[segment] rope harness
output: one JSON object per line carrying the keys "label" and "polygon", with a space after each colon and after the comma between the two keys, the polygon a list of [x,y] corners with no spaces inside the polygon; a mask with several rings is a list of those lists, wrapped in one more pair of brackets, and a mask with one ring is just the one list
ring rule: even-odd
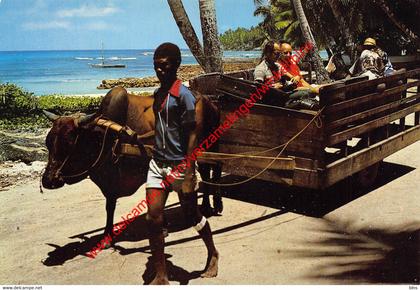
{"label": "rope harness", "polygon": [[[127,126],[123,126],[113,121],[98,117],[94,122],[96,126],[106,128],[102,142],[101,149],[95,161],[85,170],[79,173],[70,175],[62,175],[63,178],[74,178],[82,176],[89,173],[89,171],[96,167],[102,156],[105,148],[106,138],[109,130],[115,131],[118,135],[125,134],[132,141],[129,143],[122,143],[119,137],[116,139],[112,147],[112,151],[113,163],[116,164],[122,155],[140,157],[143,153],[151,157],[150,146],[142,146],[142,148],[135,144],[142,139],[146,139],[152,137],[155,131],[151,131],[139,136],[137,133]],[[297,138],[313,123],[319,128],[322,127],[322,121],[320,116],[325,107],[320,110],[317,113],[302,129],[285,143],[271,148],[260,151],[251,151],[240,153],[243,156],[225,157],[212,157],[211,160],[230,160],[244,158],[257,155],[262,154],[282,148],[278,154],[274,157],[271,157],[272,160],[260,171],[254,175],[241,181],[230,183],[217,183],[201,180],[205,184],[226,187],[240,185],[255,179],[269,169],[279,157],[286,150],[287,146]],[[74,152],[80,136],[78,134],[70,154],[65,159],[55,174],[57,178],[67,162]],[[42,183],[40,179],[40,191],[42,194]],[[201,159],[208,159],[203,156]]]}
{"label": "rope harness", "polygon": [[[109,130],[115,131],[119,136],[123,133],[127,135],[132,141],[135,140],[135,141],[148,138],[154,135],[154,131],[148,132],[142,135],[138,136],[136,132],[126,126],[122,126],[112,121],[98,117],[94,122],[95,125],[101,127],[105,128],[104,136],[103,137],[100,151],[94,162],[85,170],[79,173],[68,175],[60,175],[64,178],[75,178],[80,177],[89,173],[93,169],[97,166],[102,157],[105,150],[106,139],[108,134]],[[138,145],[129,144],[120,142],[120,138],[117,138],[114,143],[112,147],[112,156],[116,157],[113,161],[114,165],[118,162],[120,155],[141,156],[142,152]],[[80,135],[77,134],[75,141],[70,152],[66,157],[55,173],[54,177],[58,178],[70,158],[74,153],[78,144],[79,139]],[[42,176],[46,169],[46,166],[40,173],[40,192],[43,193],[42,186]],[[120,150],[117,155],[117,145],[120,145]],[[75,121],[76,127],[78,123]],[[142,153],[147,153],[146,151]]]}

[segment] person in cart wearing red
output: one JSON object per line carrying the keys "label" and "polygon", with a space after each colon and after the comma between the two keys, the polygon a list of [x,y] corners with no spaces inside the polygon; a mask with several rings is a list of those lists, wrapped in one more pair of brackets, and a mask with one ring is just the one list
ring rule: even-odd
{"label": "person in cart wearing red", "polygon": [[291,45],[286,42],[282,42],[280,49],[280,56],[278,62],[280,69],[281,74],[289,78],[290,80],[295,86],[297,90],[308,90],[312,93],[319,94],[319,86],[313,86],[304,80],[299,67],[297,63],[301,60],[298,55],[292,53],[293,49]]}

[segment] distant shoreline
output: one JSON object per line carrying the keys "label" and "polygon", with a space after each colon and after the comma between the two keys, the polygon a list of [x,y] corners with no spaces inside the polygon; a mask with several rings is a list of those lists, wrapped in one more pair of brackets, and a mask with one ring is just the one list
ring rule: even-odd
{"label": "distant shoreline", "polygon": [[[155,88],[160,85],[157,77],[153,76],[148,76],[146,77],[137,78],[133,77],[114,79],[108,79],[102,80],[101,84],[96,88],[101,89],[110,89],[117,86],[121,86],[130,89],[135,88],[140,89]],[[253,58],[237,61],[235,59],[231,59],[231,61],[225,61],[223,68],[224,72],[230,72],[243,70],[250,69],[255,67],[257,63],[257,59]],[[189,64],[187,65],[181,65],[178,71],[178,77],[184,82],[189,80],[201,74],[204,74],[204,72],[200,65],[196,64]]]}

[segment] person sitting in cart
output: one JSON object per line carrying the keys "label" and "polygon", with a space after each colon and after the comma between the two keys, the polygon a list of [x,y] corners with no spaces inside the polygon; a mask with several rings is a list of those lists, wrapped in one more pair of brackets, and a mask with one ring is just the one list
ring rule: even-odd
{"label": "person sitting in cart", "polygon": [[270,82],[270,86],[277,89],[281,89],[282,85],[280,81],[279,65],[276,62],[280,54],[280,44],[273,41],[268,41],[264,47],[262,54],[260,63],[256,67],[254,71],[254,80],[258,82],[263,83]]}
{"label": "person sitting in cart", "polygon": [[293,48],[288,42],[282,42],[280,49],[280,55],[277,63],[280,68],[282,84],[282,90],[290,92],[289,99],[286,103],[286,107],[293,108],[299,108],[318,109],[318,102],[314,99],[319,93],[320,86],[316,85],[312,85],[305,81],[301,73],[298,63],[300,60],[298,56],[292,54]]}
{"label": "person sitting in cart", "polygon": [[353,76],[368,76],[369,79],[374,79],[379,77],[391,75],[394,71],[393,67],[390,61],[386,52],[385,52],[376,45],[376,40],[372,38],[367,38],[363,44],[363,50],[360,56],[352,66],[349,70]]}
{"label": "person sitting in cart", "polygon": [[[292,54],[293,49],[290,43],[284,42],[281,45],[279,58],[277,63],[278,63],[282,75],[282,79],[285,84],[291,87],[296,90],[309,91],[318,95],[319,91],[319,86],[312,85],[305,81],[299,68],[298,64],[300,60],[297,55]],[[292,85],[286,81],[290,82],[294,85]]]}

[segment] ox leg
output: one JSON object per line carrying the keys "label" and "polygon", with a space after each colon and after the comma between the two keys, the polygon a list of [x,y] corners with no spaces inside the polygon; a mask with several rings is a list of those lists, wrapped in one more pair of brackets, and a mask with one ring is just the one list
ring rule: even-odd
{"label": "ox leg", "polygon": [[[215,193],[214,191],[213,198],[213,202],[214,210],[216,214],[222,213],[223,209],[223,205],[221,193],[220,186],[216,186]],[[222,168],[221,164],[217,164],[213,167],[212,180],[215,184],[220,182],[222,172]]]}
{"label": "ox leg", "polygon": [[108,196],[106,199],[106,210],[107,214],[105,230],[104,235],[107,236],[108,234],[112,236],[113,223],[114,213],[116,205],[116,198],[112,197],[108,197],[113,195],[108,195]]}
{"label": "ox leg", "polygon": [[[209,185],[205,183],[203,183],[203,196],[202,200],[201,209],[204,215],[207,216],[211,216],[212,214],[212,209],[210,204],[209,193]],[[207,164],[200,164],[199,168],[200,174],[203,180],[206,181],[210,181],[210,166]]]}

